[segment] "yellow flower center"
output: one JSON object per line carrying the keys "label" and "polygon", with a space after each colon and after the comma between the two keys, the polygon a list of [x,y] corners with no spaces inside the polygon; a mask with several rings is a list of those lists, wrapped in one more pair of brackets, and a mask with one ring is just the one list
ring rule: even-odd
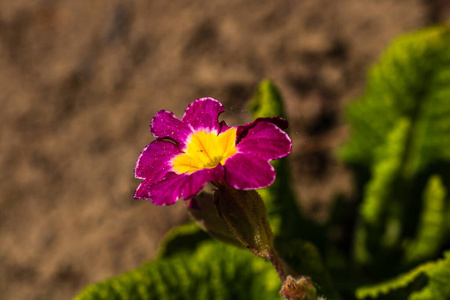
{"label": "yellow flower center", "polygon": [[178,174],[187,173],[189,174],[202,169],[213,168],[220,164],[224,165],[225,161],[237,152],[235,145],[236,135],[236,128],[230,128],[230,129],[218,135],[217,134],[203,131],[198,131],[190,136],[185,152],[177,156],[173,159],[173,170]]}

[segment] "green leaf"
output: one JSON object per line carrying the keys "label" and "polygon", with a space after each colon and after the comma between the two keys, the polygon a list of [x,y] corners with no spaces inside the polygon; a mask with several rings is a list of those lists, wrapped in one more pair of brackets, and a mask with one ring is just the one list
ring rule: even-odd
{"label": "green leaf", "polygon": [[227,299],[281,299],[278,293],[281,286],[277,273],[269,263],[255,256],[249,252],[214,241],[200,243],[196,251],[192,253],[180,253],[148,263],[138,269],[99,283],[91,285],[84,289],[74,300],[98,300],[102,299],[115,300],[136,299],[159,300],[190,299],[194,300]]}
{"label": "green leaf", "polygon": [[[355,168],[356,178],[365,178],[358,187],[358,202],[362,197],[360,228],[356,232],[356,238],[354,244],[357,261],[364,264],[372,263],[372,279],[388,272],[398,273],[404,267],[397,263],[404,254],[405,243],[418,236],[423,216],[420,212],[423,192],[425,187],[424,180],[432,174],[439,174],[445,181],[443,185],[449,188],[448,178],[450,162],[450,28],[446,26],[439,26],[418,31],[401,37],[392,43],[380,60],[369,72],[367,87],[362,97],[348,107],[347,116],[351,129],[351,140],[341,149],[340,157]],[[384,263],[391,264],[400,269],[380,268]],[[420,259],[430,259],[437,251],[428,251],[428,256]],[[371,178],[365,175],[371,172]]]}
{"label": "green leaf", "polygon": [[[289,159],[290,158],[286,157],[271,162],[276,171],[276,180],[272,185],[264,189],[258,190],[268,210],[270,224],[276,240],[275,247],[282,257],[298,274],[309,276],[322,287],[325,294],[333,299],[340,299],[332,284],[328,273],[323,265],[321,256],[315,245],[323,247],[324,241],[324,232],[316,223],[304,219],[301,213],[292,185],[291,173]],[[283,100],[276,86],[269,80],[263,80],[260,84],[255,95],[248,105],[250,111],[254,118],[267,117],[272,117],[276,116],[285,118],[285,114]]]}
{"label": "green leaf", "polygon": [[[282,233],[287,233],[294,228],[299,228],[301,217],[292,188],[290,170],[288,166],[288,157],[277,160],[271,162],[276,171],[276,179],[274,183],[267,188],[258,190],[268,209],[269,219],[274,235],[276,236]],[[255,95],[249,102],[248,107],[254,118],[271,117],[277,116],[284,117],[285,115],[282,98],[275,85],[270,80],[263,80],[260,84]]]}
{"label": "green leaf", "polygon": [[428,284],[421,290],[412,294],[409,298],[409,300],[446,300],[450,299],[450,251],[446,251],[444,259],[440,260],[431,268],[426,271],[426,273],[429,279]]}
{"label": "green leaf", "polygon": [[411,300],[446,300],[450,299],[450,251],[444,252],[444,258],[433,262],[428,262],[418,266],[406,273],[400,275],[390,280],[374,285],[361,287],[356,290],[356,295],[358,299],[364,299],[369,297],[378,298],[382,295],[391,294],[398,290],[408,286],[412,286],[414,282],[418,280],[420,276],[426,276],[428,279],[428,283],[418,291],[413,292],[408,299]]}
{"label": "green leaf", "polygon": [[[400,169],[402,163],[401,159],[405,150],[404,147],[409,127],[409,122],[402,118],[391,131],[387,139],[385,146],[379,151],[377,161],[373,169],[373,177],[366,187],[364,195],[364,199],[360,209],[363,222],[356,235],[355,244],[355,253],[357,260],[361,263],[365,264],[372,261],[372,252],[376,248],[380,247],[379,243],[392,244],[397,239],[398,231],[394,227],[399,225],[395,223],[396,219],[392,216],[394,213],[394,206],[393,191]],[[390,222],[387,221],[390,217]],[[384,234],[384,240],[382,240]]]}
{"label": "green leaf", "polygon": [[191,222],[176,227],[172,229],[166,234],[162,243],[159,248],[158,255],[159,258],[168,257],[174,254],[182,252],[190,253],[194,252],[198,244],[206,240],[210,239],[209,235],[202,230],[196,223]]}
{"label": "green leaf", "polygon": [[369,297],[376,298],[382,295],[387,294],[394,291],[405,287],[409,285],[421,275],[433,267],[436,264],[432,262],[421,265],[406,273],[398,276],[390,280],[377,284],[369,286],[365,286],[361,287],[356,290],[356,297],[359,299],[364,299]]}
{"label": "green leaf", "polygon": [[442,26],[422,30],[399,38],[390,46],[378,64],[373,67],[369,75],[368,86],[362,98],[358,101],[351,104],[347,111],[347,117],[351,126],[352,137],[346,146],[341,150],[341,158],[348,163],[357,164],[369,167],[373,164],[377,150],[384,145],[391,128],[402,118],[406,119],[412,124],[409,131],[405,156],[405,175],[410,176],[437,160],[450,160],[450,31],[448,27]]}
{"label": "green leaf", "polygon": [[447,211],[445,219],[446,221],[446,235],[449,235],[450,237],[450,203],[447,208]]}
{"label": "green leaf", "polygon": [[[268,210],[269,219],[274,236],[298,238],[306,239],[312,241],[317,244],[323,236],[316,225],[303,219],[292,186],[292,182],[289,160],[288,156],[271,162],[276,171],[276,181],[269,187],[258,191],[265,203]],[[260,84],[255,95],[250,101],[248,105],[250,111],[255,118],[264,117],[285,117],[284,107],[282,98],[275,85],[269,80],[263,80]]]}
{"label": "green leaf", "polygon": [[375,225],[382,218],[390,199],[391,193],[394,187],[393,185],[400,169],[402,163],[401,159],[405,151],[404,147],[409,129],[409,123],[406,119],[401,119],[389,134],[385,146],[379,153],[379,157],[373,169],[373,177],[366,187],[364,200],[361,206],[361,216],[368,224]]}
{"label": "green leaf", "polygon": [[445,233],[445,202],[446,190],[439,176],[434,176],[429,179],[423,198],[423,206],[421,218],[416,239],[407,247],[405,255],[408,262],[413,262],[420,261],[426,258],[435,256],[439,252]]}
{"label": "green leaf", "polygon": [[275,85],[269,80],[265,78],[259,85],[256,92],[254,97],[249,101],[248,106],[254,118],[273,117],[277,116],[278,117],[286,118],[285,113],[283,101],[281,95]]}

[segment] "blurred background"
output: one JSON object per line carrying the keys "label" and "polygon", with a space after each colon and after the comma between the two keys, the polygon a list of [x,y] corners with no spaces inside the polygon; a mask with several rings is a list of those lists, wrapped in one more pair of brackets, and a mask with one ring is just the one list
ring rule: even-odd
{"label": "blurred background", "polygon": [[250,1],[118,0],[106,1],[70,0],[2,1],[0,5],[0,299],[69,299],[87,284],[134,268],[153,258],[164,234],[172,227],[188,220],[183,203],[168,207],[158,207],[148,201],[131,199],[139,180],[134,179],[133,169],[139,153],[152,139],[148,129],[153,115],[160,109],[171,110],[180,118],[189,103],[200,97],[211,96],[223,102],[227,110],[222,116],[234,125],[251,120],[245,105],[262,79],[271,78],[284,96],[294,146],[291,158],[296,186],[303,209],[319,221],[326,220],[330,201],[337,194],[351,195],[352,178],[332,154],[348,135],[342,112],[347,103],[361,94],[364,88],[366,72],[392,40],[398,35],[436,23],[450,23],[450,5],[448,1],[385,0],[381,1],[358,0]]}

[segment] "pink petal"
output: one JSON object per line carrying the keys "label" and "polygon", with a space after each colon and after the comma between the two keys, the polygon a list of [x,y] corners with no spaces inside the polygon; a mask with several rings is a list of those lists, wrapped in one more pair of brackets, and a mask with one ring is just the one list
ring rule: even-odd
{"label": "pink petal", "polygon": [[225,170],[225,179],[227,183],[237,189],[245,190],[263,188],[272,184],[275,179],[275,170],[268,161],[249,154],[237,153],[226,161],[224,166]]}
{"label": "pink petal", "polygon": [[154,116],[151,125],[151,132],[156,138],[161,139],[169,139],[175,142],[179,145],[181,149],[185,148],[186,141],[188,137],[192,132],[192,128],[187,124],[177,118],[171,111],[161,110]]}
{"label": "pink petal", "polygon": [[148,187],[149,198],[154,203],[158,205],[172,205],[180,198],[187,200],[195,196],[204,186],[207,182],[224,179],[223,166],[219,165],[216,168],[200,170],[191,174],[183,174],[169,173],[160,181]]}
{"label": "pink petal", "polygon": [[200,130],[204,129],[210,131],[216,131],[218,134],[220,130],[220,125],[218,120],[218,116],[224,111],[223,105],[217,100],[212,98],[200,98],[191,103],[187,108],[183,117],[182,121],[190,125],[195,130]]}
{"label": "pink petal", "polygon": [[255,123],[253,127],[249,127],[244,137],[243,136],[237,146],[238,152],[243,153],[251,154],[261,159],[268,160],[278,159],[287,155],[291,152],[292,143],[287,134],[274,124],[263,121]]}
{"label": "pink petal", "polygon": [[246,135],[249,129],[253,127],[260,122],[267,122],[275,124],[278,127],[284,130],[288,127],[288,121],[284,119],[277,117],[267,117],[263,118],[258,118],[254,121],[250,123],[239,126],[238,125],[237,134],[237,143],[239,143],[242,138]]}
{"label": "pink petal", "polygon": [[173,143],[168,141],[155,140],[144,148],[139,157],[136,163],[135,170],[135,177],[144,180],[137,189],[134,198],[148,199],[148,194],[147,189],[148,185],[152,184],[162,179],[167,173],[171,171],[171,160],[177,155],[182,153],[180,149]]}

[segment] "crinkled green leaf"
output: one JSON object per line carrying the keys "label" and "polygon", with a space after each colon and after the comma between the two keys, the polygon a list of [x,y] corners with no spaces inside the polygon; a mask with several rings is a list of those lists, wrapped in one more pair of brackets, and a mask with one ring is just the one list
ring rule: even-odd
{"label": "crinkled green leaf", "polygon": [[[387,271],[395,273],[402,269],[398,263],[406,244],[414,238],[425,235],[421,228],[423,216],[420,212],[422,205],[421,196],[425,189],[424,181],[432,174],[440,174],[445,181],[444,186],[448,186],[449,182],[446,178],[449,173],[450,159],[450,29],[446,26],[438,26],[418,31],[399,38],[389,47],[378,64],[371,69],[366,90],[362,98],[348,106],[347,115],[351,129],[351,138],[340,153],[343,160],[353,166],[358,178],[366,178],[365,188],[358,186],[359,196],[362,198],[360,228],[356,231],[355,250],[357,261],[364,264],[372,262],[372,272],[376,278]],[[383,263],[394,265],[400,270],[385,269],[381,267]],[[436,249],[420,259],[429,259],[438,253]],[[440,231],[439,242],[444,233]],[[371,178],[364,175],[371,173]]]}
{"label": "crinkled green leaf", "polygon": [[426,258],[434,256],[439,253],[445,231],[445,219],[446,215],[445,206],[445,202],[446,190],[439,176],[434,176],[429,179],[423,198],[423,205],[421,218],[416,239],[409,245],[405,254],[407,262],[413,262],[420,261]]}
{"label": "crinkled green leaf", "polygon": [[251,111],[253,118],[273,117],[277,117],[286,118],[284,107],[283,100],[277,88],[271,81],[266,79],[261,82],[258,87],[254,97],[252,98],[248,104],[249,110]]}
{"label": "crinkled green leaf", "polygon": [[429,279],[427,285],[421,290],[412,294],[409,298],[409,300],[446,300],[450,299],[450,251],[446,251],[444,259],[440,260],[431,268],[426,271],[426,275],[427,275]]}
{"label": "crinkled green leaf", "polygon": [[137,269],[111,279],[88,286],[73,300],[130,300],[134,299],[163,300],[185,299],[200,300],[221,299],[225,300],[242,299],[281,299],[278,293],[281,286],[277,273],[271,264],[255,256],[248,251],[240,249],[214,241],[208,241],[200,244],[194,252],[174,254],[169,257],[150,262]]}
{"label": "crinkled green leaf", "polygon": [[390,280],[374,285],[357,288],[356,295],[358,299],[364,299],[369,297],[374,298],[378,298],[382,295],[391,294],[400,289],[410,286],[421,276],[424,276],[429,279],[425,286],[418,291],[413,292],[408,299],[411,300],[446,300],[450,299],[450,251],[448,251],[444,254],[444,258],[433,262],[428,262],[418,266],[406,273],[400,275]]}
{"label": "crinkled green leaf", "polygon": [[392,195],[391,192],[394,188],[395,180],[398,175],[402,163],[401,159],[405,151],[404,147],[409,129],[409,122],[404,119],[400,119],[389,134],[384,148],[379,153],[379,157],[373,169],[373,177],[366,187],[363,202],[361,206],[361,214],[364,220],[368,223],[374,225],[383,217],[383,214],[392,199],[390,199]]}
{"label": "crinkled green leaf", "polygon": [[[276,171],[276,179],[274,183],[267,188],[258,191],[266,204],[268,210],[270,223],[275,236],[283,233],[288,234],[293,230],[300,228],[301,224],[301,216],[292,188],[288,157],[277,160],[271,162]],[[268,80],[263,80],[260,84],[255,95],[248,105],[251,113],[254,118],[265,117],[285,117],[283,102],[279,92],[273,83]]]}
{"label": "crinkled green leaf", "polygon": [[194,252],[198,244],[206,240],[210,239],[209,235],[204,232],[197,224],[192,222],[193,223],[187,223],[176,227],[170,230],[166,235],[162,243],[159,248],[158,255],[159,258],[167,257],[181,252],[191,253]]}
{"label": "crinkled green leaf", "polygon": [[446,235],[450,236],[450,204],[448,204],[447,207],[447,211],[445,219],[446,221]]}
{"label": "crinkled green leaf", "polygon": [[[388,243],[396,239],[396,233],[391,229],[396,227],[395,220],[389,215],[393,213],[394,200],[395,201],[393,192],[400,169],[402,163],[401,158],[405,150],[404,148],[405,142],[409,128],[409,122],[403,118],[396,125],[389,134],[384,148],[380,151],[375,165],[373,169],[373,177],[366,187],[363,201],[361,205],[361,216],[363,220],[362,226],[358,230],[355,242],[355,252],[357,260],[362,263],[366,263],[372,260],[371,253],[368,248],[368,243],[381,243],[383,235],[385,235],[385,242]],[[380,245],[373,245],[374,248]],[[390,222],[388,222],[390,216]]]}
{"label": "crinkled green leaf", "polygon": [[[301,214],[294,191],[293,192],[289,158],[285,157],[271,162],[276,171],[276,180],[272,185],[264,189],[258,190],[265,203],[268,210],[269,220],[275,237],[279,236],[282,237],[300,238],[312,241],[317,244],[322,242],[323,233],[320,230],[317,225],[304,219]],[[254,118],[265,117],[285,117],[284,107],[282,98],[275,85],[269,80],[263,80],[260,84],[255,95],[248,105],[251,113]]]}
{"label": "crinkled green leaf", "polygon": [[436,263],[427,263],[422,265],[421,265],[406,273],[400,275],[393,279],[377,284],[369,286],[365,286],[361,287],[356,290],[356,297],[359,299],[364,299],[369,297],[373,298],[377,298],[381,295],[387,294],[394,291],[405,287],[410,284],[417,279],[419,275],[424,274],[428,270],[432,268]]}
{"label": "crinkled green leaf", "polygon": [[[338,299],[337,293],[332,286],[331,280],[323,264],[319,252],[315,246],[309,242],[300,240],[298,238],[315,242],[321,240],[323,233],[317,225],[304,219],[297,204],[297,200],[292,187],[289,158],[285,157],[271,162],[276,171],[276,180],[272,185],[264,189],[258,190],[265,203],[268,210],[269,220],[276,239],[275,247],[280,254],[299,275],[308,275],[323,288],[325,293],[329,296],[334,296],[330,299]],[[269,80],[264,80],[260,84],[254,97],[249,103],[248,107],[254,118],[267,117],[272,117],[276,116],[286,118],[282,97],[274,84]]]}
{"label": "crinkled green leaf", "polygon": [[378,64],[374,66],[369,75],[368,86],[362,98],[351,105],[347,111],[347,117],[351,125],[352,137],[341,152],[341,157],[344,161],[369,167],[373,164],[378,149],[384,145],[391,128],[402,118],[406,119],[412,124],[409,131],[405,156],[405,169],[406,175],[412,175],[417,171],[436,161],[450,159],[450,30],[446,25],[422,30],[399,38],[390,46]]}
{"label": "crinkled green leaf", "polygon": [[450,251],[448,251],[444,254],[444,258],[433,262],[428,262],[420,265],[408,272],[400,275],[390,280],[374,285],[357,288],[356,295],[358,299],[374,298],[376,299],[381,297],[382,295],[391,294],[398,290],[412,285],[414,281],[418,280],[419,276],[425,276],[428,282],[419,290],[414,292],[409,296],[408,300],[446,300],[450,299]]}

